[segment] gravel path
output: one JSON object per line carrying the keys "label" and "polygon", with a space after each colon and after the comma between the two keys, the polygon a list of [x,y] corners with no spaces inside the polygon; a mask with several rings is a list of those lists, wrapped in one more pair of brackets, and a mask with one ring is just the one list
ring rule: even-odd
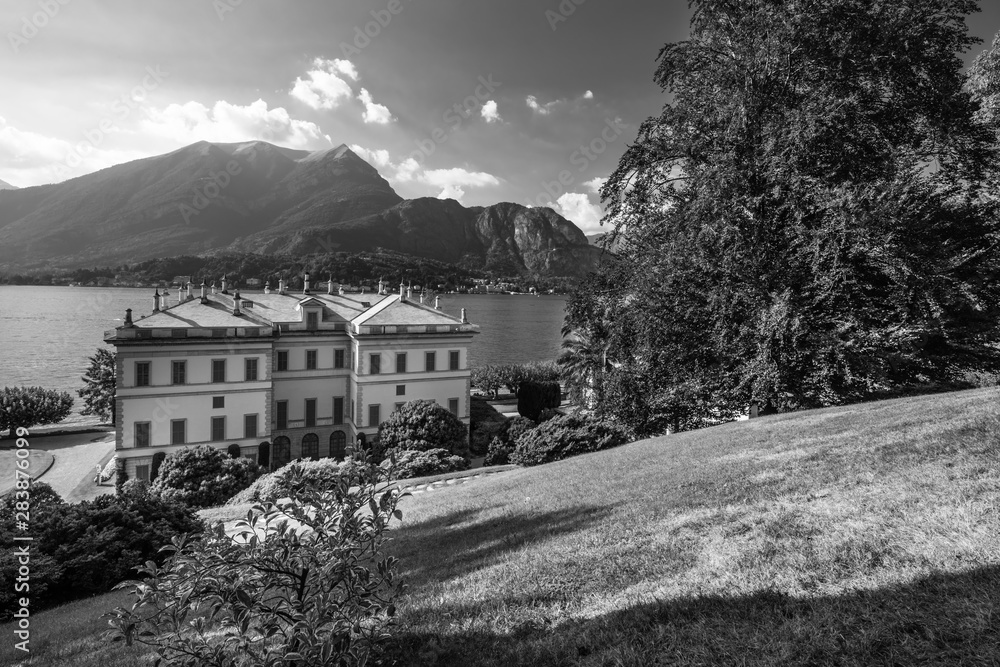
{"label": "gravel path", "polygon": [[32,450],[50,453],[54,458],[54,465],[37,480],[47,483],[68,502],[77,502],[81,500],[89,500],[106,493],[113,493],[114,489],[112,485],[98,486],[93,483],[96,465],[108,460],[115,450],[115,436],[113,432],[83,432],[63,435],[43,437],[28,437]]}

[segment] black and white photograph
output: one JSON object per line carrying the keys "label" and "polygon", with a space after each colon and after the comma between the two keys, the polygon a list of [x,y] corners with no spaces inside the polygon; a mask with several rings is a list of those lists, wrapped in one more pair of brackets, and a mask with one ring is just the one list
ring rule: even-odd
{"label": "black and white photograph", "polygon": [[0,667],[863,667],[1000,666],[1000,0],[4,0],[0,9]]}

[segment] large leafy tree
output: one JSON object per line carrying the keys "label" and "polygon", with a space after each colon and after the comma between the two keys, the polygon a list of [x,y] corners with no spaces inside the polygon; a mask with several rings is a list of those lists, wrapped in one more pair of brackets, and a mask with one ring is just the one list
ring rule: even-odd
{"label": "large leafy tree", "polygon": [[115,353],[105,348],[99,348],[94,355],[89,358],[90,364],[86,374],[81,378],[85,384],[83,388],[77,390],[78,395],[84,399],[84,408],[81,414],[98,416],[102,421],[114,423],[115,417],[116,371],[116,358]]}
{"label": "large leafy tree", "polygon": [[8,430],[12,439],[18,427],[29,428],[33,426],[57,423],[69,416],[73,405],[73,399],[68,393],[45,389],[41,387],[22,387],[6,387],[0,390],[0,432]]}
{"label": "large leafy tree", "polygon": [[[887,392],[906,384],[952,383],[968,369],[996,368],[997,240],[993,206],[981,191],[996,159],[995,136],[966,87],[960,55],[977,41],[966,33],[965,16],[978,8],[972,0],[694,0],[690,39],[663,47],[655,78],[669,96],[661,115],[646,120],[602,192],[621,252],[631,260],[596,280],[582,300],[599,299],[612,310],[614,365],[609,402],[641,432],[668,423],[693,425],[731,416],[755,404],[774,411],[841,403]],[[587,325],[585,316],[572,319],[570,325]]]}

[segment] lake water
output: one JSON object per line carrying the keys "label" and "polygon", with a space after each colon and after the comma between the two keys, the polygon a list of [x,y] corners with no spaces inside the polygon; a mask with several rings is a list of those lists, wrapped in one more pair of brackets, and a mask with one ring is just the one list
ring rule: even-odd
{"label": "lake water", "polygon": [[[0,386],[36,386],[68,392],[75,398],[74,413],[60,425],[96,424],[94,417],[79,415],[82,403],[76,392],[82,385],[81,377],[87,369],[88,359],[103,342],[104,332],[122,324],[126,308],[132,308],[134,318],[151,313],[153,289],[39,286],[0,286]],[[566,298],[561,296],[495,295],[455,295],[441,296],[441,309],[456,316],[466,307],[469,321],[480,326],[482,332],[474,337],[471,353],[471,365],[517,363],[554,359],[559,351]]]}

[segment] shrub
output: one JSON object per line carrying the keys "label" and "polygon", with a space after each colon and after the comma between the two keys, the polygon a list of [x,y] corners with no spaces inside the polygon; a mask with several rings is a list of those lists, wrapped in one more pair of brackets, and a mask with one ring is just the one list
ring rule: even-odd
{"label": "shrub", "polygon": [[246,488],[256,479],[260,472],[258,465],[246,458],[231,459],[219,450],[207,445],[177,450],[166,457],[160,469],[158,477],[151,487],[151,492],[163,498],[175,500],[194,507],[207,507],[222,504],[242,489]]}
{"label": "shrub", "polygon": [[140,498],[149,495],[150,484],[142,480],[132,479],[123,484],[119,490],[119,494],[124,497],[135,498]]}
{"label": "shrub", "polygon": [[69,393],[35,387],[6,387],[0,391],[0,432],[10,429],[12,434],[17,427],[30,428],[34,426],[56,423],[66,418],[72,409],[73,399]]}
{"label": "shrub", "polygon": [[329,458],[312,461],[293,462],[272,473],[264,474],[253,483],[229,499],[226,504],[232,505],[250,502],[271,502],[291,496],[293,490],[290,480],[292,473],[321,489],[331,488],[339,483],[342,478],[355,479],[359,477],[362,466],[356,459],[349,458],[341,462]]}
{"label": "shrub", "polygon": [[545,408],[540,413],[538,422],[542,423],[556,417],[563,416],[564,413],[552,408]]}
{"label": "shrub", "polygon": [[529,466],[556,461],[580,454],[616,447],[628,441],[626,431],[616,424],[574,414],[556,417],[517,437],[515,448],[509,457],[512,463]]}
{"label": "shrub", "polygon": [[232,442],[227,448],[227,453],[230,458],[236,459],[241,457],[242,453],[240,446]]}
{"label": "shrub", "polygon": [[102,470],[99,476],[99,482],[105,482],[111,479],[116,474],[118,457],[115,454],[107,463]]}
{"label": "shrub", "polygon": [[[67,505],[43,483],[31,484],[30,506],[32,537],[30,597],[33,611],[49,606],[108,591],[119,582],[136,575],[135,567],[148,560],[163,560],[160,551],[178,532],[195,532],[202,529],[202,525],[189,508],[137,492],[137,484],[129,482],[123,495],[105,495],[91,502]],[[16,559],[7,558],[14,553],[14,512],[1,511],[0,519],[0,591],[0,621],[8,617],[13,608],[14,582],[18,565]]]}
{"label": "shrub", "polygon": [[535,428],[536,424],[528,418],[518,416],[510,419],[502,425],[496,437],[491,442],[483,465],[489,466],[506,464],[510,462],[510,455],[514,448],[517,440],[522,434]]}
{"label": "shrub", "polygon": [[521,383],[517,393],[518,404],[518,413],[538,423],[542,411],[546,409],[553,409],[559,407],[561,400],[561,390],[558,382],[546,382],[542,383],[525,381]]}
{"label": "shrub", "polygon": [[490,444],[502,428],[503,422],[482,422],[484,423],[475,424],[472,431],[472,435],[470,447],[470,451],[473,456],[481,456],[487,453]]}
{"label": "shrub", "polygon": [[495,397],[499,389],[503,384],[498,367],[490,365],[485,366],[476,367],[471,370],[471,385]]}
{"label": "shrub", "polygon": [[166,457],[166,453],[162,451],[159,451],[153,454],[150,475],[150,483],[155,482],[159,474],[160,469]]}
{"label": "shrub", "polygon": [[395,612],[395,598],[404,590],[396,576],[397,560],[383,553],[389,520],[403,516],[396,508],[401,493],[393,488],[377,492],[389,474],[377,466],[367,465],[357,487],[344,479],[327,491],[303,480],[299,463],[288,471],[289,482],[297,491],[293,499],[278,506],[270,502],[252,509],[245,521],[238,522],[236,539],[226,534],[220,523],[202,539],[178,538],[173,555],[162,568],[153,563],[141,570],[147,580],[126,583],[135,601],[108,614],[111,639],[150,645],[163,663],[173,665],[225,665],[235,667],[263,665],[362,665],[372,662],[387,638]]}
{"label": "shrub", "polygon": [[415,400],[406,403],[390,415],[388,419],[379,426],[378,439],[383,449],[425,451],[439,448],[446,449],[452,454],[464,455],[468,453],[468,434],[465,426],[453,413],[431,400]]}
{"label": "shrub", "polygon": [[387,459],[381,463],[382,468],[394,468],[394,477],[398,479],[406,479],[444,473],[466,470],[470,467],[469,461],[461,456],[451,455],[447,450],[438,448],[425,451],[405,450],[394,453],[395,464],[391,459]]}
{"label": "shrub", "polygon": [[124,460],[117,457],[114,458],[115,466],[115,486],[116,492],[119,492],[123,485],[128,481],[128,477]]}

